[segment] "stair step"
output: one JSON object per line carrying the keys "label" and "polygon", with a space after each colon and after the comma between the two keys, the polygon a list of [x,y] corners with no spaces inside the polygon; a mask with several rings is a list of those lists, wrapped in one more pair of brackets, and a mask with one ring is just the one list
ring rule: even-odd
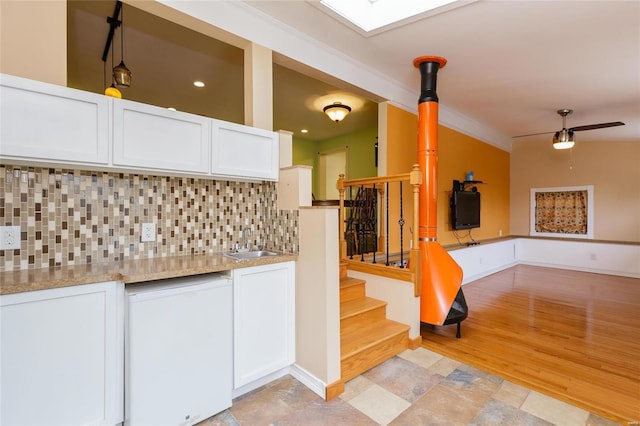
{"label": "stair step", "polygon": [[409,326],[387,319],[370,322],[369,324],[350,327],[341,331],[341,379],[345,382],[374,367],[408,348],[409,340],[408,336]]}
{"label": "stair step", "polygon": [[340,303],[360,298],[365,297],[366,293],[365,286],[366,281],[361,279],[347,277],[340,280]]}
{"label": "stair step", "polygon": [[341,330],[348,330],[354,326],[362,326],[370,323],[374,321],[381,320],[386,318],[386,310],[387,302],[372,298],[364,297],[344,302],[340,304],[340,310]]}

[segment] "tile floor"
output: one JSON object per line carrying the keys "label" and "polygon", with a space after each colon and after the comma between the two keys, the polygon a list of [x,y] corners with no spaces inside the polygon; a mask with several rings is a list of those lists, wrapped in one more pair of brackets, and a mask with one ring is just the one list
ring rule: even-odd
{"label": "tile floor", "polygon": [[339,398],[326,402],[291,376],[286,376],[235,400],[231,408],[203,422],[198,426],[271,425],[275,426],[296,425],[329,425],[333,426],[388,425],[516,425],[606,426],[617,424],[594,414],[447,358],[423,348],[412,351],[406,351],[345,384],[345,391]]}

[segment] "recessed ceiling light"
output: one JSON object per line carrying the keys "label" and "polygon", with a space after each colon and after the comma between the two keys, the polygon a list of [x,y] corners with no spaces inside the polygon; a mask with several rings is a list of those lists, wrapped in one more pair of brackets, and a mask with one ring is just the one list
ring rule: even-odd
{"label": "recessed ceiling light", "polygon": [[308,133],[308,130],[307,129],[301,129],[301,133],[306,133],[304,134]]}
{"label": "recessed ceiling light", "polygon": [[205,83],[201,81],[194,81],[193,84],[195,86],[201,88],[205,86]]}
{"label": "recessed ceiling light", "polygon": [[172,107],[168,107],[167,109],[173,111],[177,111],[176,108]]}

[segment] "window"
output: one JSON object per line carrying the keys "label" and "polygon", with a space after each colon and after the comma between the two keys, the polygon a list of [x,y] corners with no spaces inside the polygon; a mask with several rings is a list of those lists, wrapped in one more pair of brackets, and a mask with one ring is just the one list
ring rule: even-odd
{"label": "window", "polygon": [[530,236],[540,236],[593,239],[593,185],[585,186],[546,188],[531,188]]}

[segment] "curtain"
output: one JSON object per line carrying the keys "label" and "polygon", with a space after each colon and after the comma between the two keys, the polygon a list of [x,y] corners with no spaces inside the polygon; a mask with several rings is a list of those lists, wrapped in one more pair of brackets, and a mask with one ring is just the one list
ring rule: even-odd
{"label": "curtain", "polygon": [[587,234],[587,190],[582,191],[569,191],[535,192],[535,231],[540,232],[570,234]]}

